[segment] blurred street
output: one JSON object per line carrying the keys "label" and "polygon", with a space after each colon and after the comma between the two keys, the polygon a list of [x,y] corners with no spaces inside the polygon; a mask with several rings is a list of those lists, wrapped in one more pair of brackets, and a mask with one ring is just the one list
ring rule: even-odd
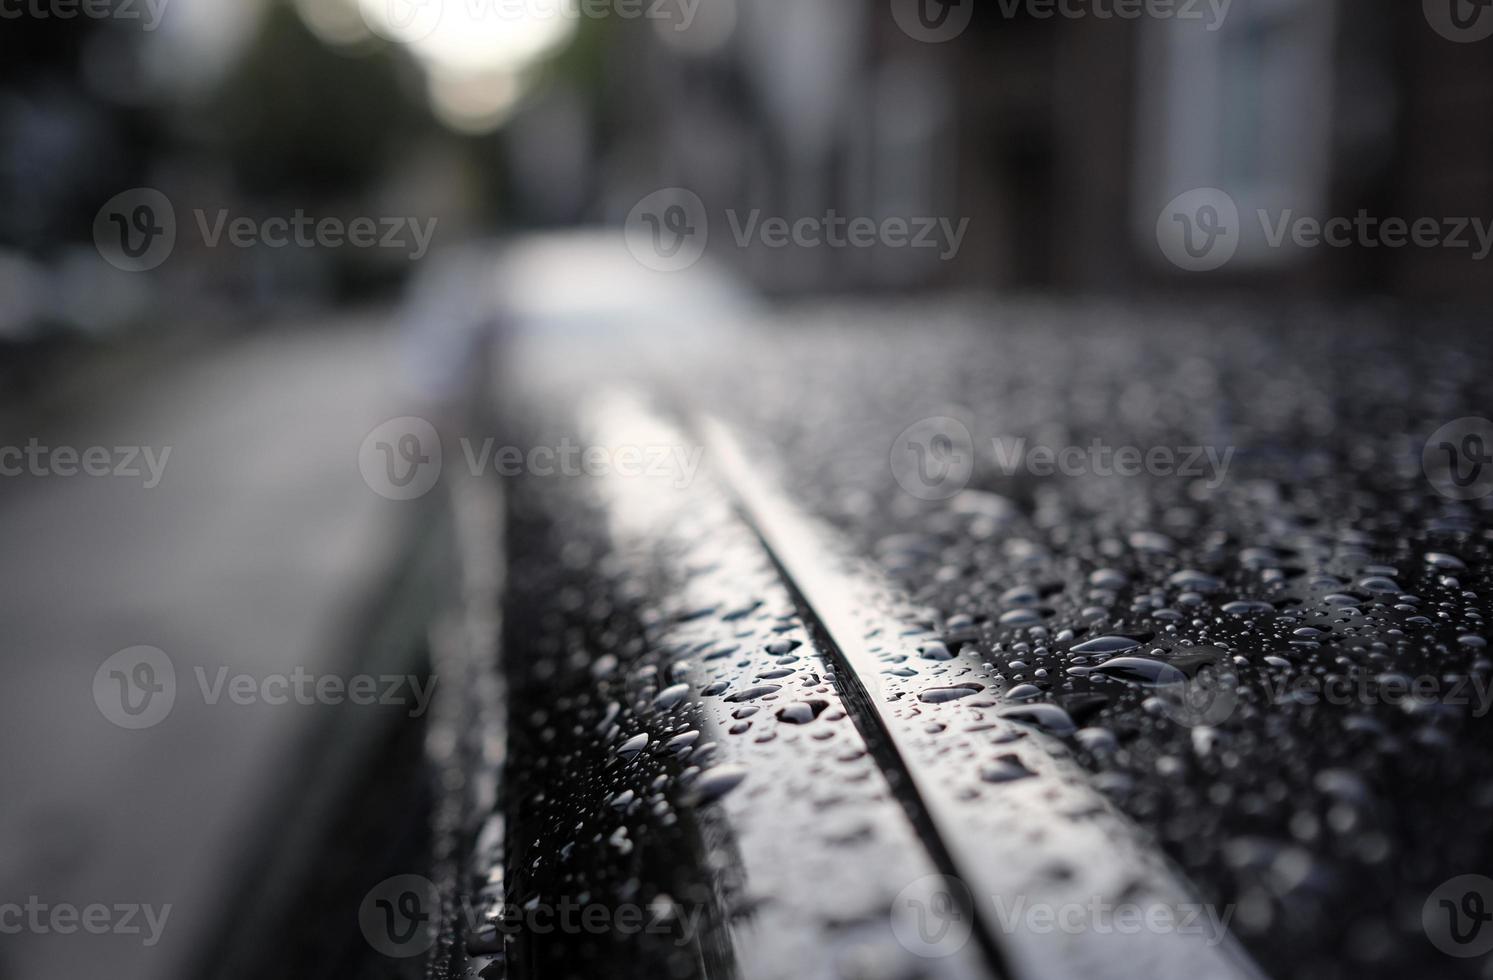
{"label": "blurred street", "polygon": [[[39,436],[47,445],[171,447],[159,486],[145,487],[147,477],[20,477],[4,480],[0,526],[7,550],[0,595],[12,695],[0,731],[15,792],[0,821],[6,839],[28,844],[6,851],[0,883],[5,895],[45,895],[48,901],[169,903],[169,925],[149,948],[135,935],[34,935],[6,941],[2,965],[7,976],[181,976],[225,916],[243,866],[325,721],[297,706],[204,704],[194,670],[264,675],[301,668],[314,674],[346,667],[348,637],[397,550],[411,514],[372,494],[359,476],[353,446],[396,409],[394,337],[382,313],[284,322],[219,348],[192,352],[143,373],[114,373],[106,390],[89,392],[88,411]],[[169,717],[146,731],[122,731],[90,699],[95,673],[110,654],[137,644],[166,650],[176,670],[177,698]]]}

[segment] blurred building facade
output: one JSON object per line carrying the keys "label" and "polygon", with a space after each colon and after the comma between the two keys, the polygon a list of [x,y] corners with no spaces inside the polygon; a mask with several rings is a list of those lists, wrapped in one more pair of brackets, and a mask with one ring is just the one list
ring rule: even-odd
{"label": "blurred building facade", "polygon": [[[713,235],[713,250],[773,290],[989,286],[1114,292],[1205,285],[1307,292],[1387,292],[1414,298],[1485,299],[1493,288],[1486,262],[1444,248],[1261,248],[1259,212],[1317,218],[1493,219],[1493,40],[1461,44],[1433,30],[1427,4],[1377,0],[1233,0],[1217,25],[1201,2],[1198,21],[1052,15],[1053,3],[995,1],[975,4],[969,25],[949,42],[927,43],[902,30],[887,0],[703,0],[729,25],[712,44],[690,48],[643,24],[608,49],[601,127],[614,138],[599,172],[602,215],[615,222],[648,189],[680,184],[706,200],[776,215],[931,215],[970,219],[966,239],[953,262],[903,249],[738,249],[728,235]],[[1172,197],[1195,187],[1225,188],[1253,229],[1229,267],[1202,278],[1169,266],[1155,242],[1157,216]],[[1083,12],[1115,8],[1102,1],[1068,5]]]}
{"label": "blurred building facade", "polygon": [[[1420,248],[1261,248],[1257,231],[1227,267],[1200,276],[1169,265],[1156,243],[1156,218],[1168,200],[1194,187],[1226,188],[1249,224],[1259,210],[1310,217],[1493,218],[1493,38],[1460,43],[1434,28],[1433,11],[1493,23],[1493,7],[1471,0],[1174,0],[1198,19],[1104,17],[1128,0],[698,0],[687,31],[674,19],[611,15],[534,28],[522,60],[508,23],[447,32],[446,46],[396,43],[370,30],[360,0],[172,0],[156,33],[117,23],[51,19],[3,21],[0,55],[0,338],[24,338],[46,324],[99,333],[142,318],[163,295],[217,305],[218,320],[291,296],[328,304],[374,293],[410,270],[359,255],[180,250],[171,264],[148,278],[115,272],[99,261],[89,237],[95,211],[118,190],[149,184],[198,206],[262,215],[307,210],[440,215],[439,245],[542,227],[622,222],[639,199],[664,186],[690,187],[711,210],[711,253],[771,292],[992,288],[1121,293],[1194,287],[1480,301],[1493,295],[1493,275],[1467,251]],[[784,248],[734,242],[734,227],[758,219],[927,217],[968,224],[952,258],[935,248]],[[969,23],[937,44],[905,28],[908,16]],[[451,0],[445,11],[481,11],[484,0]],[[669,0],[632,0],[648,11]]]}

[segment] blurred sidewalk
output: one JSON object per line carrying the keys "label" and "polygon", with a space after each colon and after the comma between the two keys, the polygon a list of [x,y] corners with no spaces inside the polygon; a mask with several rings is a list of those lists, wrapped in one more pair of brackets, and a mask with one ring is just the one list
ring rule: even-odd
{"label": "blurred sidewalk", "polygon": [[[166,978],[183,975],[222,916],[249,845],[275,830],[267,805],[291,783],[326,705],[206,703],[193,668],[204,667],[206,676],[346,672],[347,630],[377,581],[387,576],[411,507],[376,497],[359,476],[358,449],[368,431],[398,411],[394,331],[370,316],[279,326],[275,331],[233,341],[142,378],[119,378],[86,415],[60,422],[63,431],[33,434],[50,447],[172,447],[156,487],[142,459],[142,476],[6,476],[0,491],[0,537],[9,553],[0,587],[0,635],[10,695],[0,728],[10,785],[28,788],[0,810],[6,857],[0,865],[0,893],[6,902],[171,905],[157,945],[146,948],[143,935],[24,934],[5,938],[0,976]],[[174,662],[178,694],[169,716],[153,727],[131,732],[109,721],[94,700],[95,675],[106,657],[137,644],[158,647]]]}

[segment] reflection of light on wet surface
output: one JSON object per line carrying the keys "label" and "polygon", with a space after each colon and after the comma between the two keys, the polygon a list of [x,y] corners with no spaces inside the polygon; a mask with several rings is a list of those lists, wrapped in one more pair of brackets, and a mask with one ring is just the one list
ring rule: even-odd
{"label": "reflection of light on wet surface", "polygon": [[[514,579],[520,631],[527,616],[549,625],[522,654],[543,673],[537,685],[557,707],[544,718],[555,734],[515,761],[515,791],[536,801],[515,829],[520,838],[538,826],[564,827],[529,854],[514,854],[520,894],[563,895],[571,869],[583,865],[597,900],[615,882],[608,870],[666,851],[678,876],[670,886],[671,900],[708,917],[699,953],[731,966],[721,976],[922,976],[934,980],[962,980],[986,975],[977,946],[952,946],[941,960],[916,961],[894,934],[888,911],[908,883],[936,877],[934,868],[865,744],[771,561],[718,484],[703,469],[689,484],[609,473],[581,479],[518,481],[515,512],[542,509],[564,520],[577,571],[557,588],[520,570]],[[680,445],[692,440],[635,393],[614,385],[582,401],[573,439],[587,446]],[[535,939],[535,957],[576,966],[574,944],[550,947]],[[568,636],[555,655],[565,667],[546,668],[545,636]],[[567,593],[597,597],[559,613]],[[696,848],[709,855],[698,872],[688,856]],[[647,890],[627,901],[656,901]],[[631,952],[645,962],[650,953],[641,945]]]}
{"label": "reflection of light on wet surface", "polygon": [[615,460],[619,448],[635,448],[647,454],[650,449],[668,464],[658,471],[634,477],[620,477],[606,482],[605,489],[613,505],[609,510],[614,535],[621,538],[657,530],[679,512],[687,493],[685,473],[676,463],[675,449],[688,450],[686,435],[650,412],[644,400],[634,393],[613,389],[598,393],[586,402],[581,412],[582,420],[591,424],[596,440],[590,445],[605,448]]}
{"label": "reflection of light on wet surface", "polygon": [[1074,933],[1029,931],[1006,924],[1001,912],[1017,899],[1059,908],[1088,906],[1094,898],[1170,908],[1201,907],[1148,841],[1095,790],[1056,737],[1073,733],[1072,722],[1058,705],[1016,703],[988,664],[919,656],[938,637],[917,623],[921,616],[871,574],[843,557],[833,538],[772,487],[724,424],[708,419],[703,426],[708,452],[774,556],[835,643],[855,679],[867,689],[875,726],[885,729],[937,834],[975,896],[976,908],[1001,951],[1022,977],[1254,977],[1258,971],[1231,939],[1214,946],[1207,935],[1143,930],[1129,935],[1096,927]]}

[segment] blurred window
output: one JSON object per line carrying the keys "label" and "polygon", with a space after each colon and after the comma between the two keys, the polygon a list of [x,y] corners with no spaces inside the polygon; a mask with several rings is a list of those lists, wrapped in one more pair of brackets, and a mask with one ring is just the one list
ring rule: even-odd
{"label": "blurred window", "polygon": [[1136,232],[1144,242],[1154,236],[1155,216],[1174,196],[1197,187],[1216,187],[1231,194],[1247,227],[1236,261],[1261,266],[1290,261],[1300,250],[1268,249],[1256,232],[1260,208],[1275,217],[1288,208],[1298,216],[1326,217],[1331,143],[1335,0],[1234,0],[1219,26],[1205,20],[1160,20],[1149,22],[1142,38],[1137,130]]}

